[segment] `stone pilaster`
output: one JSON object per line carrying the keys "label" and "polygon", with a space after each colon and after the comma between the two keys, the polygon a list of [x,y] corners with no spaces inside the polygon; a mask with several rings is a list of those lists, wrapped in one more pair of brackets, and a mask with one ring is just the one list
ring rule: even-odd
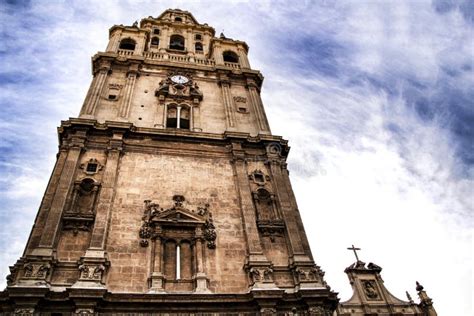
{"label": "stone pilaster", "polygon": [[116,182],[120,157],[123,149],[123,132],[115,132],[109,143],[107,155],[107,161],[105,167],[100,194],[97,206],[97,209],[94,226],[88,251],[95,251],[104,252],[111,212],[112,204],[114,199]]}
{"label": "stone pilaster", "polygon": [[[295,210],[292,207],[291,202],[291,197],[287,191],[287,187],[285,183],[286,179],[282,176],[282,165],[284,162],[278,156],[279,153],[266,152],[269,158],[268,163],[268,167],[272,177],[274,186],[278,197],[282,215],[288,232],[289,246],[293,262],[307,262],[311,261],[309,255],[305,253],[302,242],[297,221],[294,215]],[[267,147],[273,147],[271,144]],[[279,148],[277,145],[274,146]]]}
{"label": "stone pilaster", "polygon": [[245,69],[249,69],[251,68],[249,63],[246,51],[242,47],[238,47],[238,52],[240,64],[241,68]]}
{"label": "stone pilaster", "polygon": [[31,250],[38,246],[39,242],[41,238],[44,226],[46,222],[49,210],[54,199],[54,195],[58,186],[62,173],[68,154],[68,150],[66,146],[61,146],[59,151],[54,169],[52,175],[50,179],[37,216],[33,229],[31,236],[28,242],[26,254],[29,254]]}
{"label": "stone pilaster", "polygon": [[224,105],[225,114],[226,118],[226,130],[234,130],[235,128],[235,115],[233,107],[233,103],[232,96],[230,90],[230,80],[225,76],[221,76],[219,83],[221,88],[222,98]]}
{"label": "stone pilaster", "polygon": [[258,124],[259,132],[263,134],[270,134],[270,130],[268,122],[264,111],[263,106],[259,92],[256,83],[252,80],[247,80],[247,88],[250,101],[256,115],[257,120]]}
{"label": "stone pilaster", "polygon": [[92,118],[94,117],[95,112],[100,100],[100,96],[102,95],[103,88],[107,79],[108,74],[111,66],[110,61],[106,60],[102,60],[97,70],[94,75],[94,78],[92,82],[87,95],[81,111],[81,116],[84,116]]}
{"label": "stone pilaster", "polygon": [[155,227],[155,234],[153,242],[152,257],[152,270],[150,280],[151,278],[151,287],[149,292],[153,293],[158,292],[164,292],[164,285],[163,264],[162,259],[164,252],[164,246],[161,236],[160,238],[161,232],[161,227]]}
{"label": "stone pilaster", "polygon": [[132,64],[127,74],[126,83],[124,89],[124,94],[120,106],[119,111],[119,115],[121,119],[127,119],[129,115],[130,111],[131,103],[133,98],[133,94],[136,80],[138,76],[138,64]]}
{"label": "stone pilaster", "polygon": [[86,134],[86,130],[76,130],[75,134],[73,134],[70,140],[67,156],[58,185],[51,204],[39,244],[39,247],[32,252],[32,255],[51,256],[57,235],[61,218],[69,192],[72,188],[76,171],[78,167],[79,159],[84,146]]}

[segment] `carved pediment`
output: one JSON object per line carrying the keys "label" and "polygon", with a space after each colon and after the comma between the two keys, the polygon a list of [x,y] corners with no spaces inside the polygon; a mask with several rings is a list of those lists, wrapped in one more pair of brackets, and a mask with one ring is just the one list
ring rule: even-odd
{"label": "carved pediment", "polygon": [[144,214],[142,218],[143,222],[139,232],[139,235],[141,239],[140,244],[145,247],[149,244],[148,239],[159,236],[161,228],[156,227],[180,227],[178,226],[194,227],[198,230],[202,230],[204,240],[206,240],[208,248],[213,249],[216,247],[215,241],[217,236],[213,222],[212,214],[208,210],[209,205],[207,204],[203,207],[198,207],[197,210],[191,210],[183,206],[185,199],[183,195],[175,195],[173,198],[174,204],[171,208],[165,209],[161,208],[159,204],[154,203],[150,200],[145,200],[145,207]]}
{"label": "carved pediment", "polygon": [[183,222],[191,223],[193,222],[197,224],[202,224],[205,222],[205,218],[196,214],[192,213],[193,212],[183,208],[173,208],[164,211],[150,219],[153,221],[166,221]]}

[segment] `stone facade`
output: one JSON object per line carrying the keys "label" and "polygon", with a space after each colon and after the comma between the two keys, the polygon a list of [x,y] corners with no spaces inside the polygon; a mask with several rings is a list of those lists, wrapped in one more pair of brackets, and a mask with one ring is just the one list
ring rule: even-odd
{"label": "stone facade", "polygon": [[248,48],[245,42],[215,35],[214,29],[206,24],[199,24],[188,11],[168,10],[156,18],[148,17],[130,26],[112,26],[107,51],[97,53],[92,60],[93,79],[79,116],[62,122],[58,130],[60,143],[56,163],[23,256],[11,268],[7,289],[0,294],[0,312],[5,315],[316,315],[348,314],[344,306],[337,310],[337,297],[324,280],[324,272],[314,262],[291,186],[286,163],[289,150],[287,141],[271,133],[260,96],[263,77],[259,71],[251,69],[247,56]]}
{"label": "stone facade", "polygon": [[50,313],[90,315],[108,315],[133,312],[151,315],[199,315],[209,314],[256,315],[291,314],[326,315],[335,310],[338,299],[323,280],[323,273],[313,260],[290,184],[286,164],[289,147],[283,138],[271,134],[260,95],[263,76],[248,63],[246,43],[214,34],[214,29],[206,24],[199,24],[188,11],[168,10],[156,18],[145,18],[131,26],[115,26],[110,29],[110,40],[106,51],[95,54],[92,64],[93,79],[79,116],[62,122],[59,129],[60,149],[54,170],[24,254],[12,268],[8,286],[1,296],[1,311],[7,314]]}

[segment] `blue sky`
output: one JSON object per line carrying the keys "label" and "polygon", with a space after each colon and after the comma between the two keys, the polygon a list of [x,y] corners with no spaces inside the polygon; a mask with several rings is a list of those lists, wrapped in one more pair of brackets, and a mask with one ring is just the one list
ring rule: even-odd
{"label": "blue sky", "polygon": [[353,243],[362,248],[361,259],[382,266],[385,284],[392,293],[403,299],[406,289],[415,297],[414,282],[420,281],[432,297],[440,315],[472,315],[472,253],[474,153],[474,96],[473,55],[474,1],[310,1],[295,2],[289,1],[171,1],[167,2],[145,1],[0,1],[0,105],[2,110],[0,118],[0,286],[4,286],[7,269],[21,254],[54,163],[57,146],[56,128],[62,119],[77,116],[91,80],[90,56],[106,47],[109,27],[115,24],[129,24],[149,15],[156,16],[169,7],[190,10],[199,22],[208,24],[229,37],[246,41],[250,47],[249,59],[253,68],[261,70],[265,78],[262,96],[273,133],[289,138],[291,148],[289,166],[294,188],[316,261],[326,272],[327,281],[343,300],[350,298],[351,290],[343,270],[355,260],[346,248]]}

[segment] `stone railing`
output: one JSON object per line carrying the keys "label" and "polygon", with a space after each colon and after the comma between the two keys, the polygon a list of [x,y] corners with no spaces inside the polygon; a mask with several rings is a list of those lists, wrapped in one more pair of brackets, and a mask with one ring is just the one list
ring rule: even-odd
{"label": "stone railing", "polygon": [[224,62],[224,64],[227,68],[228,67],[236,69],[240,69],[240,65],[238,63]]}
{"label": "stone railing", "polygon": [[118,55],[123,56],[129,56],[134,55],[134,51],[133,50],[129,50],[119,49],[118,51]]}
{"label": "stone railing", "polygon": [[[215,66],[216,64],[215,59],[201,58],[193,56],[183,55],[171,54],[167,52],[151,52],[143,52],[143,57],[154,60],[158,60],[174,62],[179,63],[194,63],[199,65],[208,66]],[[116,52],[121,56],[130,56],[134,55],[134,51],[120,49]],[[234,69],[239,69],[241,68],[240,64],[236,63],[228,62],[224,62],[224,66]]]}
{"label": "stone railing", "polygon": [[[179,63],[194,63],[199,65],[208,66],[215,66],[216,64],[215,60],[206,58],[201,58],[193,56],[183,55],[172,54],[165,52],[143,52],[143,57],[154,60],[158,60],[174,62]],[[231,63],[225,62],[223,66],[229,67],[235,69],[241,69],[240,65],[237,63]]]}

